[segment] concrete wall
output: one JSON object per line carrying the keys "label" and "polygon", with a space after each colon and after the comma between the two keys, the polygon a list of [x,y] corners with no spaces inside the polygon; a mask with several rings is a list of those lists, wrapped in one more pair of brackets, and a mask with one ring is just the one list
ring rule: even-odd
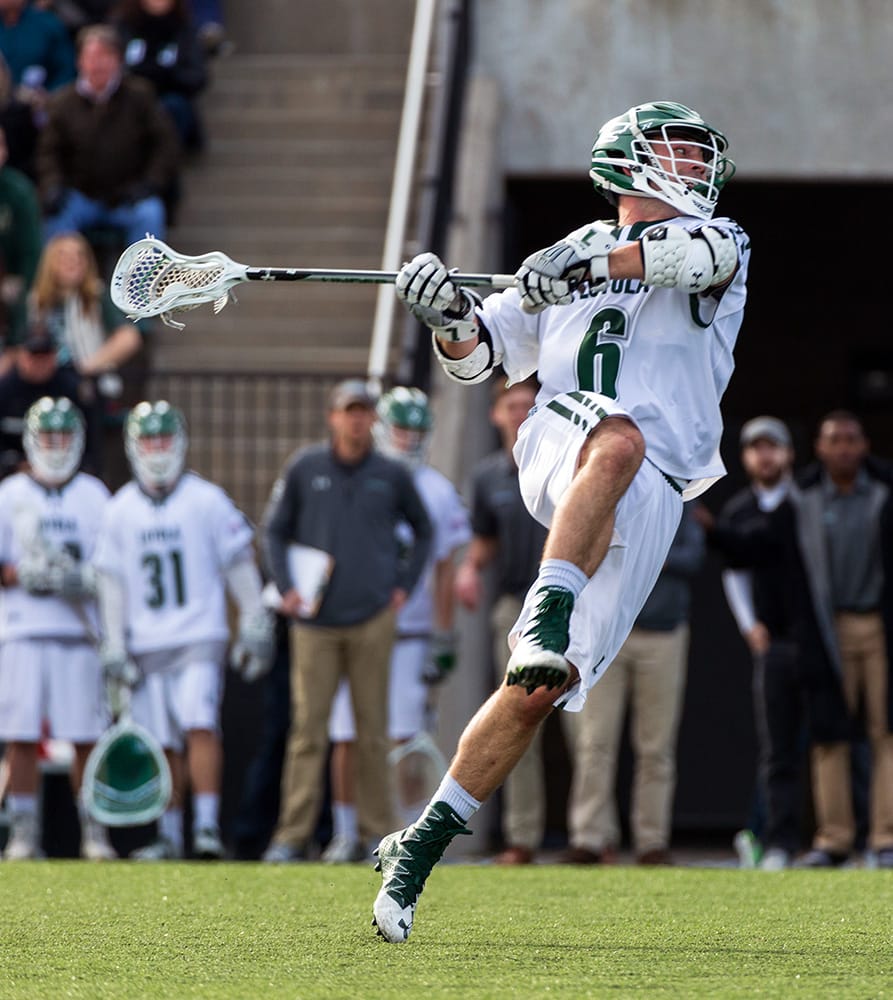
{"label": "concrete wall", "polygon": [[744,179],[846,178],[875,179],[893,176],[888,140],[893,130],[893,4],[886,0],[474,0],[475,71],[496,77],[501,89],[505,113],[500,140],[501,161],[508,174],[577,174],[586,168],[595,131],[602,122],[637,103],[657,99],[674,99],[692,106],[730,137],[732,154]]}

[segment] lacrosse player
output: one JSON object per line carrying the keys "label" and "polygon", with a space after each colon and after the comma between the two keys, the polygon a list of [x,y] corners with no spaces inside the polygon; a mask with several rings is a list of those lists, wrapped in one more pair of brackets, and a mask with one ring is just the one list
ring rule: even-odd
{"label": "lacrosse player", "polygon": [[719,403],[733,369],[732,354],[743,313],[750,240],[732,220],[712,218],[720,191],[734,173],[724,136],[690,109],[670,101],[639,105],[606,123],[595,138],[590,175],[597,189],[617,205],[617,219],[587,224],[554,245],[528,256],[516,274],[516,287],[479,301],[468,289],[454,286],[447,268],[431,253],[421,254],[400,270],[395,289],[414,315],[433,329],[435,354],[449,377],[470,384],[483,381],[500,362],[513,383],[536,371],[541,385],[536,407],[521,428],[514,451],[522,494],[531,513],[550,528],[539,572],[509,637],[513,649],[504,681],[466,728],[447,776],[418,822],[383,839],[377,852],[384,882],[373,907],[377,930],[390,942],[404,942],[411,930],[416,903],[432,867],[479,806],[499,786],[527,748],[538,726],[556,705],[575,712],[625,640],[658,575],[680,521],[683,500],[697,496],[725,472],[718,449],[722,431]]}
{"label": "lacrosse player", "polygon": [[169,754],[176,783],[169,807],[160,820],[159,838],[134,854],[140,860],[163,860],[183,855],[182,794],[177,756],[184,748],[193,798],[193,855],[210,860],[224,855],[218,822],[222,754],[219,727],[223,664],[229,636],[225,597],[227,590],[239,607],[239,635],[232,662],[249,681],[264,674],[273,660],[273,620],[261,603],[261,579],[252,550],[253,528],[221,488],[184,469],[188,440],[183,415],[166,401],[141,402],[130,412],[125,427],[125,448],[134,478],[113,496],[106,511],[95,557],[104,639],[101,656],[113,712],[117,707],[122,686],[129,689],[132,718],[154,735]]}
{"label": "lacrosse player", "polygon": [[[453,632],[453,606],[454,554],[471,539],[469,516],[455,488],[447,478],[426,463],[428,441],[434,418],[426,395],[419,389],[398,386],[382,396],[377,405],[378,420],[372,429],[378,451],[407,465],[435,532],[424,573],[397,614],[395,643],[391,654],[389,692],[389,739],[406,747],[430,725],[432,687],[447,678],[455,664],[455,636]],[[333,864],[363,859],[367,850],[360,840],[352,791],[353,753],[356,734],[348,683],[342,679],[330,714],[329,735],[332,742],[333,836],[321,859]],[[397,805],[406,824],[417,818],[427,798],[415,753],[409,753],[397,762]],[[401,522],[397,531],[406,531],[412,538],[410,526]]]}
{"label": "lacrosse player", "polygon": [[78,469],[84,452],[85,428],[82,415],[68,398],[42,397],[26,411],[23,445],[30,468],[6,478],[0,486],[0,571],[4,590],[0,596],[0,739],[6,740],[9,771],[8,803],[12,817],[11,833],[4,855],[9,861],[42,857],[37,809],[38,749],[43,719],[48,719],[53,737],[73,742],[75,751],[71,779],[81,818],[81,856],[97,861],[116,857],[105,832],[82,808],[79,794],[84,765],[106,722],[101,694],[100,663],[95,643],[97,632],[94,575],[89,565],[109,492],[102,482]]}

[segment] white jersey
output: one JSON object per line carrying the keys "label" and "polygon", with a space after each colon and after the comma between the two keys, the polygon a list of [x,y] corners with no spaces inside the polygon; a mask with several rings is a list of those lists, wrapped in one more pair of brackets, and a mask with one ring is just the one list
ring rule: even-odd
{"label": "white jersey", "polygon": [[133,480],[120,489],[108,503],[94,562],[98,570],[118,577],[125,586],[128,649],[135,655],[194,643],[228,639],[224,573],[233,561],[251,545],[254,529],[221,488],[187,471],[169,495],[161,500],[151,498]]}
{"label": "white jersey", "polygon": [[[431,549],[426,565],[418,582],[398,614],[396,627],[398,635],[426,635],[432,632],[434,621],[434,566],[447,557],[457,548],[470,540],[471,532],[468,513],[453,484],[443,474],[428,466],[419,466],[413,473],[414,484],[431,522],[434,531]],[[398,532],[410,530],[406,524],[398,526]]]}
{"label": "white jersey", "polygon": [[[104,509],[108,501],[109,491],[99,479],[85,473],[78,473],[62,487],[50,489],[41,485],[26,473],[17,473],[0,482],[0,564],[18,565],[32,550],[63,550],[78,561],[91,561]],[[19,586],[0,589],[0,640],[32,638],[63,638],[84,639],[98,630],[95,601],[72,602],[56,596],[34,596]],[[89,632],[85,623],[85,616],[90,625]]]}
{"label": "white jersey", "polygon": [[[522,311],[518,292],[513,289],[487,297],[480,313],[492,337],[495,359],[503,364],[511,384],[537,372],[541,386],[536,406],[544,406],[557,395],[578,389],[592,391],[614,399],[634,420],[644,436],[647,457],[664,473],[692,484],[685,497],[695,496],[726,472],[719,453],[722,424],[719,404],[734,367],[733,351],[743,315],[750,244],[747,235],[730,219],[714,219],[710,224],[731,233],[738,247],[739,267],[730,284],[719,295],[691,294],[675,288],[650,287],[637,280],[613,280],[603,291],[580,290],[569,305],[552,307],[532,316]],[[663,223],[641,223],[618,230],[620,241],[638,239],[648,228]],[[679,217],[672,222],[689,230],[704,223],[692,217]]]}

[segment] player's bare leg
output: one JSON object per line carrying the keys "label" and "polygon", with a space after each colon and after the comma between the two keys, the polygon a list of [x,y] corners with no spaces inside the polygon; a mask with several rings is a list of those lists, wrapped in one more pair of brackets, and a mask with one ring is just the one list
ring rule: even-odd
{"label": "player's bare leg", "polygon": [[8,768],[7,803],[10,810],[10,836],[3,855],[6,860],[25,860],[44,857],[40,847],[40,833],[37,810],[38,770],[37,755],[37,744],[32,742],[12,741],[6,745],[6,760]]}
{"label": "player's bare leg", "polygon": [[222,858],[224,852],[219,830],[218,816],[222,767],[222,748],[218,734],[207,729],[192,729],[187,734],[187,762],[193,798],[193,854],[199,858],[209,860]]}
{"label": "player's bare leg", "polygon": [[554,688],[564,683],[568,676],[569,666],[564,656],[569,644],[570,619],[576,598],[604,560],[612,538],[616,506],[632,481],[644,457],[644,441],[638,428],[624,417],[609,417],[600,423],[581,448],[575,476],[557,507],[545,546],[539,575],[531,590],[538,602],[518,640],[507,668],[506,683],[523,687],[529,693],[539,687]]}
{"label": "player's bare leg", "polygon": [[529,697],[522,688],[503,685],[485,702],[465,728],[448,774],[418,821],[407,828],[384,838],[376,851],[379,861],[376,867],[382,874],[382,885],[373,907],[373,923],[382,937],[393,944],[405,941],[411,932],[416,905],[428,876],[455,835],[470,833],[464,822],[479,804],[498,788],[529,746],[538,727],[553,709],[555,699],[577,681],[577,671],[571,667],[571,673],[558,692],[539,687]]}

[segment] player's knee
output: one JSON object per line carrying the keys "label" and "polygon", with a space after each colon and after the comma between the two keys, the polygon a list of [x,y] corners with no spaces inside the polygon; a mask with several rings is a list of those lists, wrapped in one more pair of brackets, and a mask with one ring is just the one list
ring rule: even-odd
{"label": "player's knee", "polygon": [[597,459],[602,472],[608,471],[620,475],[631,475],[638,468],[645,456],[645,442],[640,430],[630,421],[624,418],[609,418],[601,423],[587,441],[583,454],[583,460]]}
{"label": "player's knee", "polygon": [[502,696],[508,701],[514,718],[522,727],[534,729],[549,715],[553,708],[557,690],[541,687],[536,689],[530,694],[521,686],[510,686],[503,684],[501,691]]}

